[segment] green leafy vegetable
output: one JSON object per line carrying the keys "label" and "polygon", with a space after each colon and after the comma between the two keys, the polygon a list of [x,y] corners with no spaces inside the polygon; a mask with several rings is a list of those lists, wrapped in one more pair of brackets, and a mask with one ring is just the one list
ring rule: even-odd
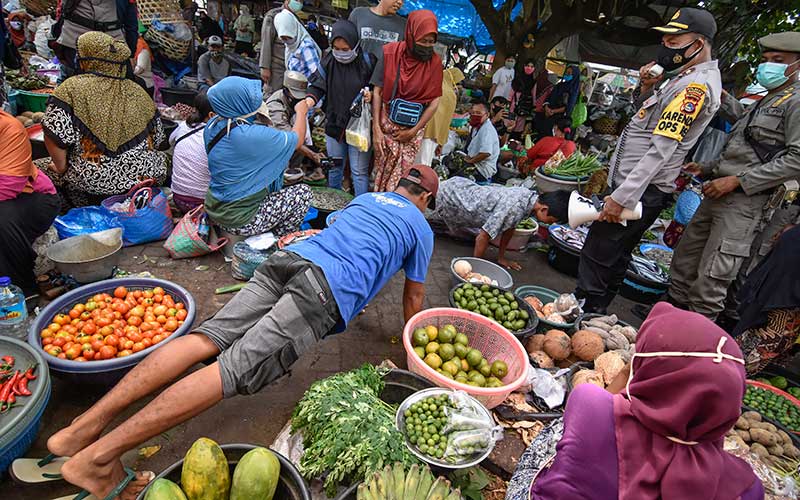
{"label": "green leafy vegetable", "polygon": [[556,174],[564,176],[582,178],[590,175],[602,166],[596,155],[585,156],[579,151],[577,151],[568,158],[559,164],[544,168],[544,172],[549,175]]}
{"label": "green leafy vegetable", "polygon": [[326,493],[330,498],[335,495],[337,485],[363,480],[390,464],[397,462],[410,465],[418,462],[407,449],[403,435],[395,428],[394,421],[395,409],[378,398],[384,386],[381,371],[368,363],[359,368],[315,382],[297,405],[292,416],[292,432],[302,431],[305,450],[300,462],[300,472],[307,478],[321,477],[326,474],[324,485]]}
{"label": "green leafy vegetable", "polygon": [[481,491],[489,485],[490,480],[487,474],[478,466],[474,466],[469,468],[457,470],[451,473],[449,477],[452,483],[452,488],[459,488],[463,496],[466,500],[482,500],[482,496]]}

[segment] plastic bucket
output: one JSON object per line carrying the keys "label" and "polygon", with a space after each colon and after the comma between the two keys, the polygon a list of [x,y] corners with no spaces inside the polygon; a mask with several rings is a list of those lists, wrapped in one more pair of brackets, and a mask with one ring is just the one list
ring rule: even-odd
{"label": "plastic bucket", "polygon": [[[131,277],[101,281],[78,288],[54,300],[34,319],[29,330],[28,342],[46,361],[53,373],[63,379],[83,385],[106,386],[112,385],[121,379],[127,371],[156,349],[177,338],[191,331],[196,313],[195,303],[190,293],[182,287],[174,283],[161,279]],[[131,290],[149,289],[160,286],[177,301],[185,304],[187,315],[183,325],[160,343],[129,356],[99,361],[78,362],[55,357],[45,353],[42,348],[40,331],[46,328],[57,313],[68,313],[74,304],[86,302],[89,297],[99,293],[111,293],[118,286],[123,286]]]}
{"label": "plastic bucket", "polygon": [[[280,474],[278,484],[273,498],[280,500],[311,500],[310,490],[297,469],[288,459],[279,453],[273,451],[280,463]],[[249,451],[259,446],[248,444],[226,444],[221,447],[228,461],[230,473],[232,478],[236,466],[242,457]],[[180,459],[158,475],[155,479],[164,478],[180,485],[182,468],[184,460]],[[137,500],[144,500],[152,482],[138,495]]]}
{"label": "plastic bucket", "polygon": [[[516,229],[507,246],[507,250],[521,252],[526,250],[529,242],[532,235],[538,231],[538,224],[537,227],[533,229]],[[490,242],[493,246],[498,247],[500,246],[500,242],[502,235],[500,235]]]}
{"label": "plastic bucket", "polygon": [[[526,302],[521,298],[515,294],[513,294],[521,309],[528,313],[529,318],[524,329],[510,331],[515,337],[521,341],[532,335],[536,332],[539,322],[540,321],[534,309]],[[450,289],[449,295],[449,303],[452,308],[460,309],[458,305],[455,302],[454,292],[463,284],[459,284]],[[490,285],[486,285],[493,289],[497,289],[506,292],[506,290],[501,289],[498,287],[493,287]]]}
{"label": "plastic bucket", "polygon": [[[517,288],[514,293],[518,297],[523,300],[527,297],[531,296],[535,296],[544,304],[555,301],[561,294],[557,292],[546,288],[533,285],[525,285]],[[569,334],[573,332],[580,317],[575,322],[565,323],[556,323],[539,317],[539,322],[537,331],[543,333],[549,330],[554,329],[561,330]]]}
{"label": "plastic bucket", "polygon": [[454,270],[454,266],[457,261],[463,260],[469,262],[472,267],[472,271],[488,277],[493,280],[497,281],[497,286],[504,290],[510,290],[513,286],[513,278],[507,271],[500,266],[496,264],[483,259],[472,257],[456,257],[451,260],[450,270],[452,277],[452,286],[468,282],[468,281],[460,277]]}
{"label": "plastic bucket", "polygon": [[415,373],[406,370],[398,369],[392,369],[383,378],[384,384],[384,388],[380,395],[380,399],[392,405],[397,405],[401,403],[411,395],[421,390],[435,386],[427,379]]}
{"label": "plastic bucket", "polygon": [[619,292],[623,297],[636,302],[646,304],[653,304],[659,301],[667,291],[669,287],[670,283],[657,282],[647,279],[628,269]]}
{"label": "plastic bucket", "polygon": [[47,101],[51,94],[31,92],[23,90],[18,90],[17,99],[17,111],[44,112],[46,109]]}
{"label": "plastic bucket", "polygon": [[[403,343],[407,356],[407,364],[411,372],[421,375],[440,387],[462,390],[474,397],[490,409],[502,403],[510,393],[519,388],[526,379],[529,365],[527,352],[519,341],[503,327],[483,316],[467,311],[449,308],[434,308],[419,312],[406,323],[403,332]],[[422,361],[414,351],[412,344],[412,334],[415,329],[431,325],[439,328],[451,323],[459,331],[467,335],[471,347],[478,349],[490,363],[497,360],[506,362],[509,372],[501,381],[507,385],[497,388],[482,388],[459,383],[441,375]]]}

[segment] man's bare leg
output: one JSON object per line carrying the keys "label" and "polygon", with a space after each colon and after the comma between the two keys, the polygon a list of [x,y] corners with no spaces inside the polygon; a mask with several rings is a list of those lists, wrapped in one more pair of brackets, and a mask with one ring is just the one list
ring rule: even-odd
{"label": "man's bare leg", "polygon": [[[88,491],[99,498],[105,498],[125,476],[120,458],[123,453],[191,418],[220,401],[223,395],[219,364],[215,363],[190,374],[172,385],[141,410],[107,434],[75,455],[64,464],[61,471],[65,480]],[[125,490],[121,500],[133,499],[143,488],[141,482]]]}
{"label": "man's bare leg", "polygon": [[190,334],[174,340],[156,350],[135,367],[112,389],[88,410],[78,417],[67,427],[59,431],[48,439],[47,446],[49,451],[59,456],[72,456],[98,439],[103,430],[117,415],[131,404],[155,391],[173,380],[192,366],[219,353],[217,346],[202,334]]}

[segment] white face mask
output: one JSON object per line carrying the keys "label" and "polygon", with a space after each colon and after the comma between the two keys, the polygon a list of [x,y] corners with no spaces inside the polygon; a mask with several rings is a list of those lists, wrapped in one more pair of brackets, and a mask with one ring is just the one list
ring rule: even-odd
{"label": "white face mask", "polygon": [[[631,359],[630,366],[630,371],[626,386],[625,392],[631,402],[633,398],[630,393],[630,385],[634,375],[634,362],[635,358],[675,357],[688,357],[713,358],[713,363],[721,363],[725,360],[731,361],[745,365],[745,360],[722,352],[722,349],[729,338],[722,336],[719,341],[716,352],[658,352],[634,353]],[[668,439],[679,444],[690,445],[694,445],[699,443],[692,441],[683,441],[677,438],[670,436],[664,436]]]}
{"label": "white face mask", "polygon": [[23,25],[24,24],[20,21],[10,21],[9,24],[12,29],[17,30],[22,29]]}

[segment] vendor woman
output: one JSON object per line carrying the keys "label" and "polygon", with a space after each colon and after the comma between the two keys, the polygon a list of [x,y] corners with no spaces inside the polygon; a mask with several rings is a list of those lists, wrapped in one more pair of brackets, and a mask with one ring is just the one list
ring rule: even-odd
{"label": "vendor woman", "polygon": [[[193,417],[226,398],[256,393],[288,371],[296,360],[337,327],[341,331],[400,269],[404,271],[403,314],[406,321],[422,309],[425,293],[424,283],[433,249],[433,234],[422,213],[436,196],[439,180],[431,167],[418,165],[408,172],[394,192],[366,193],[354,199],[341,213],[332,226],[312,238],[275,253],[262,263],[246,286],[212,318],[189,334],[173,340],[151,353],[102,398],[67,427],[49,438],[47,448],[58,456],[72,457],[60,467],[64,480],[87,489],[98,498],[104,498],[125,475],[120,457],[127,451]],[[104,433],[104,429],[135,402],[163,388],[199,362],[215,357],[215,363],[190,373],[167,388],[134,415]],[[132,498],[143,488],[144,474],[119,497]],[[306,113],[305,104],[298,105],[298,113]],[[211,89],[224,85],[226,80]]]}
{"label": "vendor woman", "polygon": [[82,34],[77,41],[78,61],[82,73],[65,80],[50,97],[42,123],[45,136],[45,144],[52,159],[51,169],[56,174],[53,180],[70,206],[99,205],[105,197],[126,192],[144,179],[153,179],[160,185],[167,177],[166,155],[156,150],[164,138],[164,132],[154,102],[143,88],[133,81],[125,78],[131,54],[127,44],[97,31]]}
{"label": "vendor woman", "polygon": [[[278,238],[298,230],[313,200],[310,188],[303,184],[283,187],[283,176],[292,155],[305,141],[307,120],[296,120],[292,131],[282,131],[254,122],[254,116],[261,105],[263,98],[261,82],[240,77],[227,77],[208,90],[208,99],[216,116],[209,121],[204,133],[211,182],[205,200],[205,208],[210,218],[227,232],[238,235],[248,236],[271,232]],[[314,99],[308,98],[296,102],[294,110],[298,116],[305,116]]]}
{"label": "vendor woman", "polygon": [[745,389],[745,368],[742,353],[733,338],[709,320],[698,314],[677,309],[662,301],[656,305],[640,329],[630,371],[623,370],[609,388],[614,394],[589,383],[577,386],[570,394],[563,419],[542,431],[523,455],[507,491],[506,500],[575,499],[615,500],[620,499],[652,500],[661,499],[700,500],[759,500],[764,498],[764,489],[749,464],[723,450],[723,440],[741,415],[741,402]]}
{"label": "vendor woman", "polygon": [[460,177],[454,177],[441,183],[435,212],[429,217],[436,222],[443,222],[453,232],[463,229],[481,229],[475,240],[473,256],[480,258],[484,256],[490,241],[500,236],[500,240],[497,263],[509,269],[522,270],[520,263],[504,258],[507,246],[518,224],[524,219],[532,216],[540,222],[547,224],[567,221],[570,191],[559,191],[538,195],[529,189],[521,187],[512,188],[492,185],[481,186],[468,179]]}
{"label": "vendor woman", "polygon": [[32,247],[34,240],[46,232],[52,224],[60,209],[60,201],[51,180],[33,164],[31,146],[25,127],[12,115],[0,110],[0,183],[0,232],[4,241],[0,246],[0,277],[6,276],[11,278],[12,283],[20,287],[27,296],[36,293],[36,284],[33,270],[36,255]]}

